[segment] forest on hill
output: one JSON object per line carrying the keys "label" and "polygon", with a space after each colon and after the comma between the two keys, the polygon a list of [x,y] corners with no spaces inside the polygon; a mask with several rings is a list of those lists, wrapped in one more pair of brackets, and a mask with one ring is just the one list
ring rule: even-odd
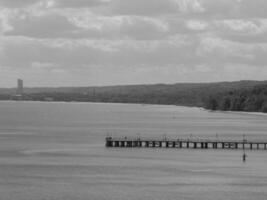
{"label": "forest on hill", "polygon": [[258,85],[251,89],[246,89],[246,88],[238,90],[232,90],[225,92],[219,92],[216,94],[212,94],[205,103],[205,108],[212,110],[234,111],[258,112],[263,112],[267,113],[267,84],[262,84],[264,85]]}
{"label": "forest on hill", "polygon": [[[266,93],[267,81],[239,81],[235,82],[202,83],[188,83],[166,84],[142,85],[111,86],[97,87],[69,87],[47,88],[24,88],[24,95],[18,100],[47,101],[67,101],[90,102],[104,102],[127,103],[156,104],[194,106],[202,107],[212,110],[254,111],[266,112]],[[0,89],[0,100],[17,100],[15,87],[10,89]]]}

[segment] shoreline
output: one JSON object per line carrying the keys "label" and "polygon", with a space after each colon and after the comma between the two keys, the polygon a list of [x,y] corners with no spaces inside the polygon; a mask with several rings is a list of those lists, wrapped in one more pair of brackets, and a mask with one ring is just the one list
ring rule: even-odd
{"label": "shoreline", "polygon": [[210,110],[203,107],[194,106],[184,105],[166,104],[158,104],[140,103],[130,103],[124,102],[126,103],[120,102],[99,102],[81,101],[41,101],[15,100],[0,100],[0,102],[7,102],[13,103],[13,102],[32,103],[64,103],[83,104],[112,104],[117,105],[121,104],[130,105],[151,106],[168,106],[185,107],[199,109],[204,111],[211,112],[215,112],[236,114],[241,114],[256,115],[267,116],[267,113],[261,112],[257,112],[239,111],[230,111],[214,110]]}
{"label": "shoreline", "polygon": [[267,113],[262,112],[258,112],[252,111],[253,112],[243,111],[230,111],[216,110],[212,110],[206,109],[202,107],[200,107],[200,109],[210,112],[215,112],[226,113],[237,114],[241,114],[256,115],[267,116]]}
{"label": "shoreline", "polygon": [[166,104],[161,104],[143,103],[125,102],[104,102],[98,101],[100,102],[92,101],[42,101],[24,100],[0,100],[0,102],[15,102],[30,103],[28,102],[35,103],[66,103],[83,104],[88,104],[86,103],[95,104],[124,104],[133,105],[150,106],[178,106],[182,107],[197,108],[201,108],[203,107],[194,106],[184,105]]}

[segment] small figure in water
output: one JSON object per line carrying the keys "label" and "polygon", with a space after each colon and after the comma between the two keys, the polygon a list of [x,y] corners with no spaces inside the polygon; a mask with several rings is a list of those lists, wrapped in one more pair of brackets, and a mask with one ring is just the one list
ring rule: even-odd
{"label": "small figure in water", "polygon": [[246,162],[246,158],[247,156],[244,152],[243,157],[243,162]]}
{"label": "small figure in water", "polygon": [[245,143],[247,143],[246,137],[244,133],[243,138],[243,156],[242,156],[244,164],[246,162],[246,158],[247,156],[245,152]]}

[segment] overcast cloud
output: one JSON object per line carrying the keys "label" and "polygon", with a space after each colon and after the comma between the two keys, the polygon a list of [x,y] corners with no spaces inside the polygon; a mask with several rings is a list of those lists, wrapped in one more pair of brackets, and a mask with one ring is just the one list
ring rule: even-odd
{"label": "overcast cloud", "polygon": [[27,86],[80,86],[153,83],[198,82],[227,81],[246,79],[263,80],[267,78],[267,0],[262,0],[0,0],[0,87],[15,87],[17,77],[23,78]]}

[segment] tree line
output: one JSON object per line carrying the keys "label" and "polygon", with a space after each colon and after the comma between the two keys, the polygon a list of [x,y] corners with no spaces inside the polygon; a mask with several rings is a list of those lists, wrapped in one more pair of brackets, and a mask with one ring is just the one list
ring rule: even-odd
{"label": "tree line", "polygon": [[6,89],[0,92],[0,100],[19,100],[42,101],[60,101],[95,102],[104,102],[127,103],[154,104],[179,105],[184,106],[192,106],[203,107],[212,110],[246,111],[263,112],[267,112],[267,103],[266,99],[267,93],[267,81],[239,81],[235,82],[203,83],[189,83],[167,84],[143,85],[114,86],[98,87],[75,87],[53,88],[25,88],[25,94],[21,97],[17,97],[15,94],[15,89],[9,91]]}
{"label": "tree line", "polygon": [[263,84],[265,85],[258,85],[251,89],[247,89],[233,90],[221,93],[222,92],[219,92],[215,94],[211,94],[205,103],[205,108],[212,110],[234,111],[260,112],[267,112],[267,84]]}

